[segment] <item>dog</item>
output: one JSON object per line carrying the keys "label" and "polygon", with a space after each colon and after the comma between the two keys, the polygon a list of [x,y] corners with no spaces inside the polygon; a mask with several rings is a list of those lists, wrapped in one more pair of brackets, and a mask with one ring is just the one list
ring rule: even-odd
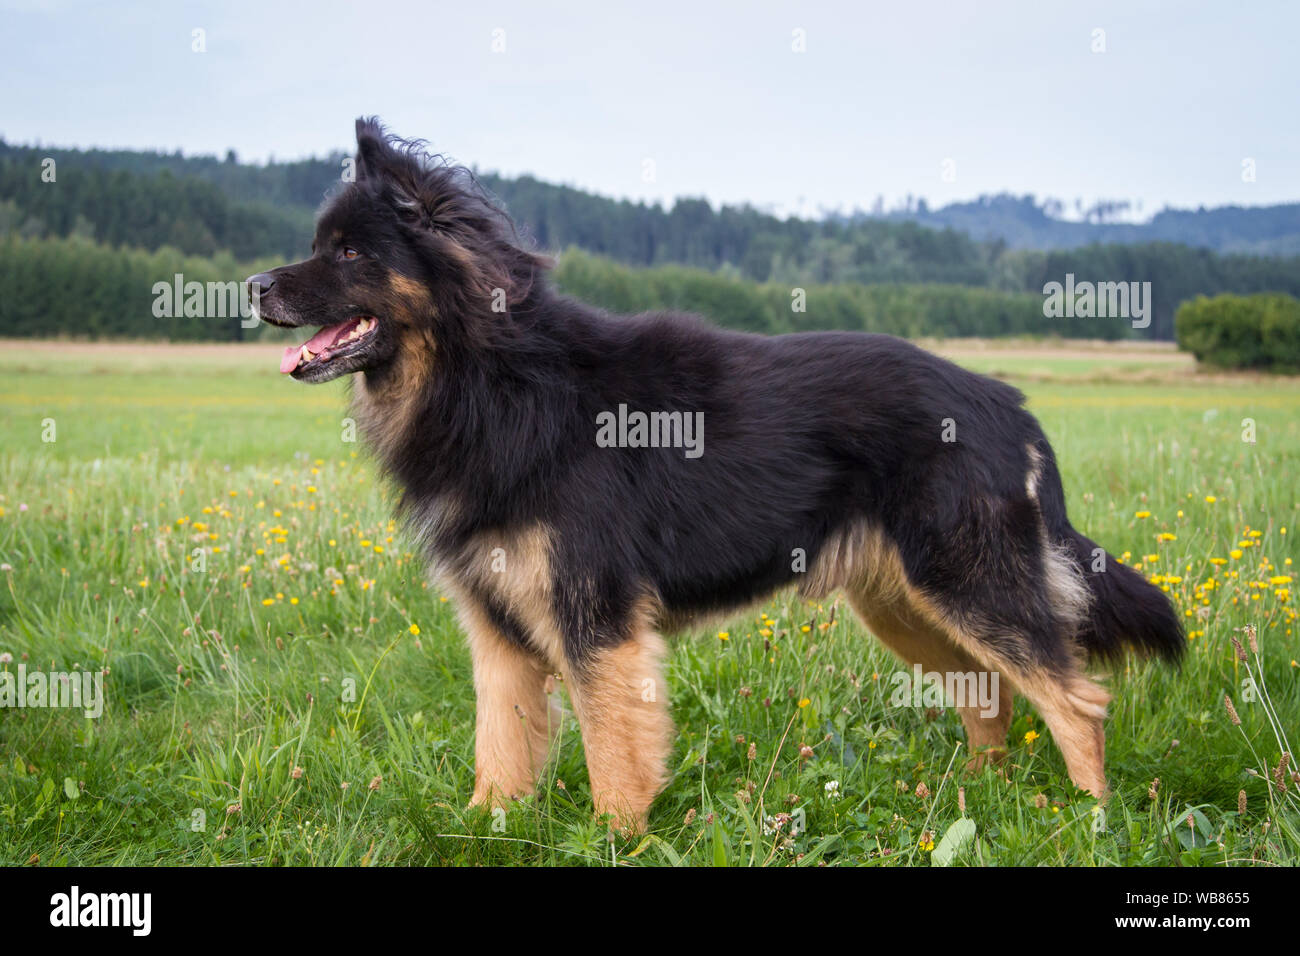
{"label": "dog", "polygon": [[1089,659],[1112,659],[1126,650],[1177,660],[1186,645],[1181,624],[1164,593],[1070,526],[1054,452],[1020,392],[890,336],[836,331],[762,336],[714,328],[698,317],[668,313],[614,316],[559,294],[546,281],[550,260],[532,250],[467,170],[359,119],[354,178],[328,199],[319,216],[310,258],[247,279],[260,318],[279,327],[320,326],[307,342],[284,350],[280,371],[309,384],[351,375],[353,413],[378,460],[404,492],[397,510],[456,606],[471,649],[476,700],[476,775],[471,804],[495,806],[532,792],[559,726],[548,687],[561,675],[579,722],[595,809],[625,832],[645,830],[652,801],[665,784],[673,737],[663,678],[664,634],[697,626],[703,617],[732,613],[792,584],[811,600],[842,590],[869,630],[903,660],[931,672],[998,675],[997,707],[959,706],[975,766],[1004,754],[1015,692],[1029,699],[1050,729],[1074,785],[1102,799],[1106,792],[1103,725],[1109,694],[1083,671]]}

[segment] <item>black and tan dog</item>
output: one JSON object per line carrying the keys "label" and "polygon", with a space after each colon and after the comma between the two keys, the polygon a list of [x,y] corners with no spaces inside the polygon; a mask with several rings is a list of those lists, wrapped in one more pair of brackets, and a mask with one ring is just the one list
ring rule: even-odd
{"label": "black and tan dog", "polygon": [[322,382],[352,372],[354,413],[384,466],[405,490],[400,510],[458,608],[469,637],[477,697],[476,804],[530,793],[552,745],[547,680],[561,673],[581,728],[595,806],[629,828],[644,827],[651,801],[664,784],[673,737],[662,676],[663,633],[704,615],[733,610],[793,583],[808,597],[842,589],[872,632],[904,659],[937,673],[997,672],[1001,691],[995,716],[960,707],[973,753],[1003,748],[1017,691],[1034,704],[1050,729],[1076,785],[1102,796],[1106,693],[1081,671],[1086,657],[1113,657],[1127,647],[1176,659],[1184,645],[1180,624],[1163,593],[1070,527],[1054,453],[1018,392],[886,335],[818,333],[766,337],[719,330],[685,314],[613,316],[555,293],[545,279],[546,260],[523,247],[511,224],[463,170],[391,137],[374,121],[357,122],[356,178],[332,199],[319,217],[311,259],[252,277],[263,319],[281,326],[324,326],[304,346],[287,349],[280,369],[303,382]]}

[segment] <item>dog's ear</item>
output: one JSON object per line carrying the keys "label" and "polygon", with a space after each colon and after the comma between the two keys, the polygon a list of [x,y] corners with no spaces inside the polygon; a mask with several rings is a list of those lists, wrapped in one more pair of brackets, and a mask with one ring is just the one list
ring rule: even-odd
{"label": "dog's ear", "polygon": [[356,121],[357,152],[355,166],[357,181],[376,179],[382,175],[386,160],[391,151],[385,132],[377,117],[359,117]]}
{"label": "dog's ear", "polygon": [[355,167],[356,181],[371,187],[412,224],[424,226],[429,225],[429,212],[420,199],[420,171],[418,160],[410,151],[396,148],[377,117],[361,117],[356,120],[357,153]]}

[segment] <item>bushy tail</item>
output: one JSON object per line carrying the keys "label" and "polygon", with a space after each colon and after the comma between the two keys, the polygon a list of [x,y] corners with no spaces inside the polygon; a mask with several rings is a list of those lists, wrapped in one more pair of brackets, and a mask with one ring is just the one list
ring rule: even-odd
{"label": "bushy tail", "polygon": [[[1140,573],[1121,563],[1085,536],[1070,528],[1066,533],[1066,542],[1074,551],[1092,595],[1092,600],[1079,634],[1080,641],[1092,657],[1110,660],[1120,658],[1126,649],[1176,662],[1185,651],[1186,640],[1180,620],[1166,594],[1146,580]],[[1104,556],[1104,571],[1100,560]]]}

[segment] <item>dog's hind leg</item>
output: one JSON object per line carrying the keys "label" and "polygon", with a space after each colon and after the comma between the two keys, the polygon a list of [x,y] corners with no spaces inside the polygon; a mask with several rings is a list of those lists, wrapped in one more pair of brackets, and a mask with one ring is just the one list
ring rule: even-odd
{"label": "dog's hind leg", "polygon": [[547,692],[552,673],[542,659],[510,639],[491,623],[487,615],[473,602],[461,600],[461,614],[469,637],[476,695],[475,785],[470,805],[501,806],[508,800],[531,794],[560,730],[562,716],[553,697]]}
{"label": "dog's hind leg", "polygon": [[1005,660],[1000,653],[976,636],[927,619],[926,615],[904,608],[873,608],[858,597],[850,597],[871,632],[903,659],[945,676],[964,673],[977,688],[991,687],[997,679],[997,700],[957,708],[966,729],[972,756],[967,768],[979,769],[987,758],[997,762],[1005,756],[1006,739],[1012,716],[1013,696],[1017,691],[1025,696],[1041,715],[1064,758],[1071,782],[1101,799],[1105,794],[1104,749],[1104,721],[1109,694],[1073,666],[1041,666]]}
{"label": "dog's hind leg", "polygon": [[643,625],[620,644],[599,649],[565,673],[566,683],[580,726],[596,814],[611,814],[615,827],[626,833],[645,831],[650,804],[667,781],[667,761],[672,749],[673,726],[668,713],[666,689],[662,671],[665,644],[656,632]]}
{"label": "dog's hind leg", "polygon": [[850,601],[871,632],[896,655],[910,665],[920,665],[925,671],[940,674],[945,680],[951,677],[966,691],[976,691],[974,695],[966,694],[954,704],[966,730],[970,755],[966,769],[978,772],[988,760],[999,763],[1006,755],[1006,740],[1012,717],[1014,689],[1008,676],[980,664],[969,654],[954,644],[944,631],[901,604],[873,603],[871,594],[850,591]]}
{"label": "dog's hind leg", "polygon": [[1069,776],[1075,785],[1100,799],[1106,797],[1107,787],[1104,766],[1105,735],[1104,722],[1109,695],[1105,689],[1075,669],[1062,673],[1045,671],[1025,674],[1020,685],[1021,690],[1042,716],[1064,758]]}
{"label": "dog's hind leg", "polygon": [[[953,642],[983,669],[1000,674],[1000,685],[1013,687],[1036,708],[1046,724],[1063,756],[1072,782],[1100,799],[1107,793],[1104,766],[1104,722],[1109,695],[1104,689],[1081,672],[1077,661],[1069,658],[1047,662],[1035,661],[1031,657],[1009,656],[1004,649],[1009,646],[1029,647],[1028,638],[1009,639],[1005,634],[996,642],[970,629],[937,621],[950,635]],[[1009,723],[1009,705],[1004,712]],[[1000,732],[1005,737],[1006,725]]]}
{"label": "dog's hind leg", "polygon": [[[1039,711],[1064,757],[1072,782],[1100,798],[1106,793],[1103,725],[1108,694],[1081,672],[1069,635],[1080,613],[1073,578],[1054,551],[1046,550],[1032,525],[1017,546],[1011,534],[985,536],[983,543],[961,541],[969,526],[950,537],[954,558],[935,548],[931,560],[949,560],[929,592],[919,588],[907,575],[897,548],[880,539],[842,576],[852,601],[875,634],[908,661],[942,673],[974,672],[998,678],[999,698],[995,715],[962,712],[973,752],[995,751],[1004,745],[1011,717],[1011,696],[1018,691]],[[972,554],[982,562],[979,576],[971,575]],[[976,585],[954,595],[954,588],[973,579]],[[985,578],[998,582],[995,589],[979,583]],[[1046,594],[1032,582],[1046,583]]]}

